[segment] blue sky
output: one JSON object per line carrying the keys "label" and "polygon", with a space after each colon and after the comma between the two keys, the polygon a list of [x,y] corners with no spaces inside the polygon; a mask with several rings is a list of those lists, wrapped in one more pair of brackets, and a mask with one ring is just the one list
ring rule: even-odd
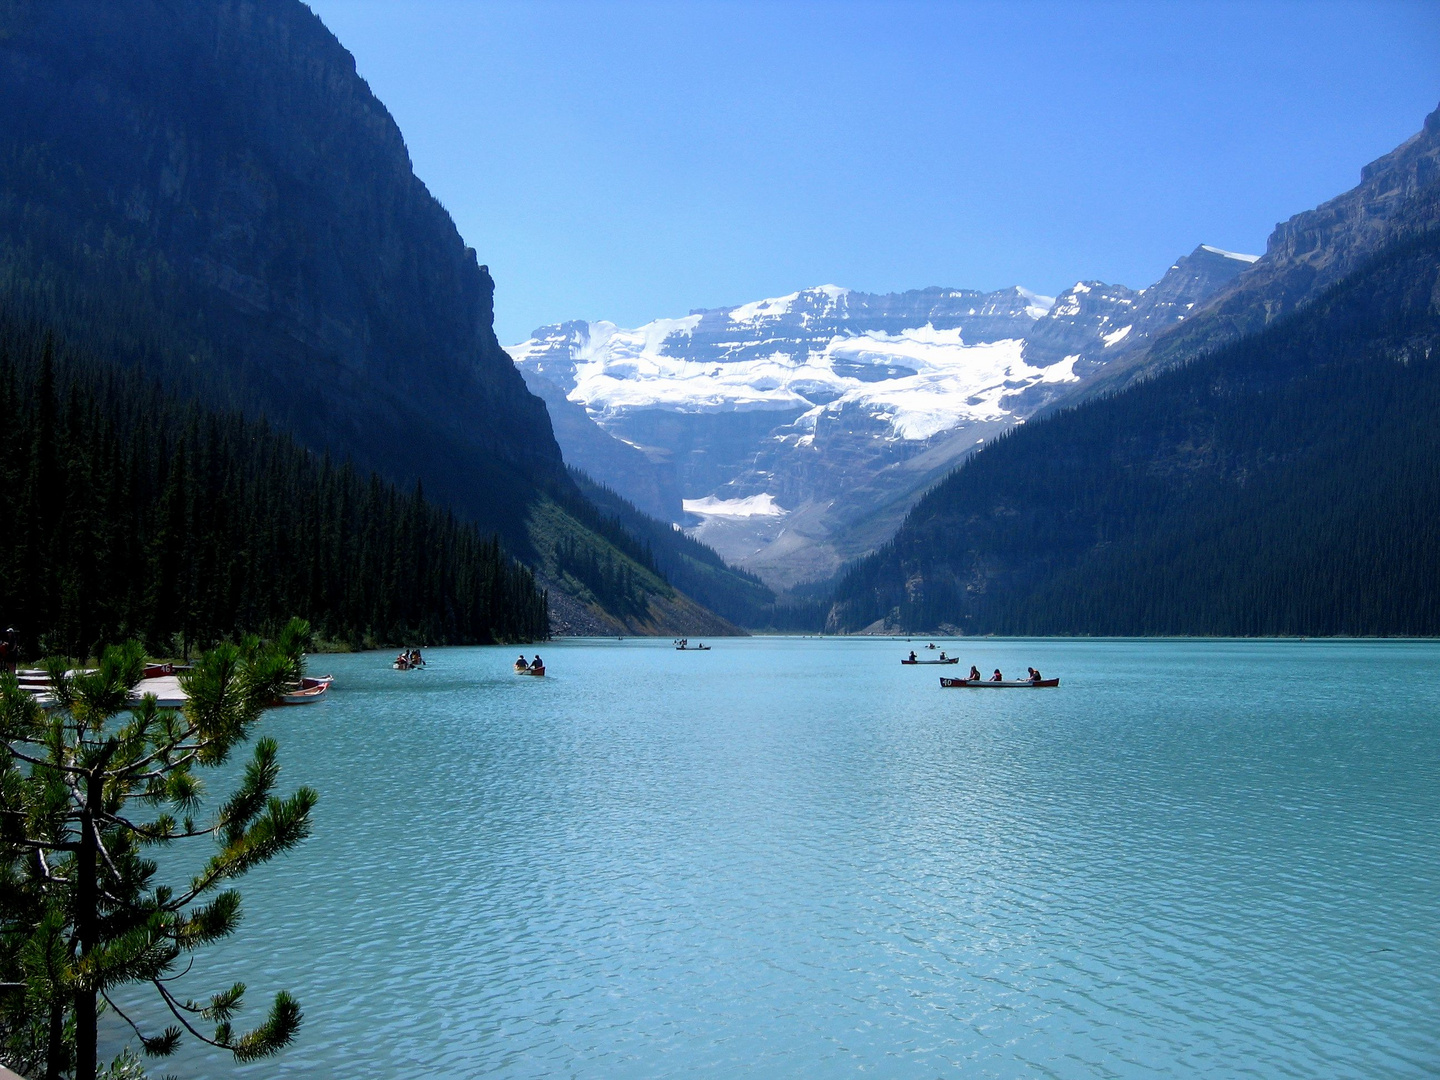
{"label": "blue sky", "polygon": [[1440,101],[1440,3],[824,3],[485,3],[468,0],[309,0],[400,124],[418,172],[497,278],[497,334],[509,345],[547,321],[605,318],[626,325],[831,283],[874,292],[937,285],[990,289],[1016,284],[1051,294],[1084,277],[1143,287],[1199,242],[1258,254],[1275,223],[1355,185],[1361,166],[1411,136]]}

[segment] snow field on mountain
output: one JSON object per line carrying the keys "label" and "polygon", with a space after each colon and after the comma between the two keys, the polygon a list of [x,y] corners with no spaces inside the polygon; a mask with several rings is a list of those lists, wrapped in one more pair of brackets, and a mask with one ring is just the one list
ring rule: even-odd
{"label": "snow field on mountain", "polygon": [[701,499],[683,499],[683,508],[686,513],[709,517],[733,517],[740,518],[763,517],[777,517],[786,515],[789,511],[777,503],[771,494],[762,494],[736,499],[719,499],[711,495]]}
{"label": "snow field on mountain", "polygon": [[[858,335],[835,335],[822,347],[797,356],[781,348],[759,359],[695,361],[667,355],[665,342],[692,331],[700,316],[657,321],[632,330],[595,322],[573,351],[574,386],[567,396],[601,419],[627,410],[658,409],[691,413],[733,411],[811,409],[819,403],[836,410],[856,406],[885,417],[898,438],[921,441],[962,422],[999,419],[1011,414],[1006,400],[1036,383],[1074,382],[1073,359],[1045,368],[1032,367],[1022,359],[1023,340],[1013,339],[967,345],[960,329],[937,330],[930,323],[892,335],[873,331]],[[915,372],[886,379],[888,368]],[[787,298],[763,302],[777,309]]]}
{"label": "snow field on mountain", "polygon": [[868,333],[860,337],[834,340],[826,351],[827,360],[841,359],[878,366],[897,365],[917,369],[916,375],[870,383],[847,379],[850,385],[832,406],[853,404],[885,413],[896,435],[907,440],[924,440],[963,422],[1002,419],[1012,414],[1006,400],[1036,384],[1076,381],[1073,356],[1044,369],[1030,366],[1023,360],[1021,338],[966,346],[959,330],[935,330],[930,324],[895,335]]}

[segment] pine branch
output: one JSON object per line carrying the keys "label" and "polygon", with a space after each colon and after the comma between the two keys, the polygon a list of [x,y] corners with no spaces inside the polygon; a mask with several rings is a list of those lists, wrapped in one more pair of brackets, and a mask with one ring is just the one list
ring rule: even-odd
{"label": "pine branch", "polygon": [[158,1057],[167,1056],[175,1051],[181,1037],[179,1030],[173,1027],[166,1030],[162,1036],[152,1038],[145,1035],[136,1022],[122,1010],[105,992],[101,990],[101,996],[108,1006],[127,1023],[139,1038],[147,1055]]}

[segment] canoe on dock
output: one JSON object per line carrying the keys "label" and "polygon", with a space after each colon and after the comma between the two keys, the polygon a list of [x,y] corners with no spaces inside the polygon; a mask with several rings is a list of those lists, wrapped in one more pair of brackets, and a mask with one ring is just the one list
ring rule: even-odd
{"label": "canoe on dock", "polygon": [[181,688],[178,674],[145,677],[130,693],[130,700],[138,704],[143,695],[152,694],[156,697],[158,706],[162,708],[183,708],[188,700],[188,694]]}
{"label": "canoe on dock", "polygon": [[[179,709],[186,705],[189,697],[180,684],[181,673],[191,670],[188,665],[156,665],[147,665],[142,680],[130,691],[128,699],[131,705],[138,705],[145,695],[153,695],[161,708]],[[300,686],[276,699],[274,705],[295,705],[312,703],[323,698],[334,678],[329,675],[318,678],[303,677]],[[41,706],[48,709],[56,706],[47,674],[43,670],[31,669],[17,673],[22,688],[30,692]],[[74,669],[68,673],[72,676],[84,673],[84,669]]]}
{"label": "canoe on dock", "polygon": [[1048,688],[1059,687],[1059,678],[1032,680],[1009,680],[999,681],[975,680],[960,678],[950,678],[940,677],[941,687],[948,688]]}
{"label": "canoe on dock", "polygon": [[[186,665],[148,665],[139,684],[129,692],[128,699],[131,704],[138,704],[143,696],[150,694],[156,697],[158,706],[164,708],[182,708],[188,700],[188,696],[181,687],[178,672],[190,670]],[[21,669],[16,674],[20,688],[29,692],[44,709],[54,708],[57,704],[52,691],[49,676],[43,669]],[[66,672],[71,678],[88,673],[88,669],[75,668]]]}

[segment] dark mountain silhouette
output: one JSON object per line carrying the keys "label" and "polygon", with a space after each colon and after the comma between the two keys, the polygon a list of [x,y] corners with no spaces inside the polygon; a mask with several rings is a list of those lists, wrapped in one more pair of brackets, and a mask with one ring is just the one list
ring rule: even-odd
{"label": "dark mountain silhouette", "polygon": [[526,391],[491,330],[493,283],[442,207],[414,175],[399,128],[357,75],[352,58],[309,9],[294,0],[162,3],[157,0],[23,0],[4,6],[0,31],[0,96],[7,114],[0,141],[0,296],[12,311],[47,316],[72,340],[155,372],[176,386],[267,416],[312,446],[333,449],[404,483],[422,475],[434,492],[524,549],[523,519],[531,488],[562,490],[567,481],[543,405]]}
{"label": "dark mountain silhouette", "polygon": [[967,633],[1219,634],[1434,634],[1440,631],[1440,427],[1440,238],[1434,149],[1440,129],[1433,114],[1420,136],[1366,170],[1360,188],[1278,228],[1266,257],[1239,277],[1199,326],[1185,325],[1158,341],[1150,375],[1121,391],[1035,421],[991,445],[926,495],[888,546],[852,568],[837,590],[829,621],[833,629],[952,627]]}
{"label": "dark mountain silhouette", "polygon": [[[571,625],[589,609],[605,628],[722,632],[726,626],[644,570],[644,544],[606,522],[566,472],[544,403],[530,392],[493,335],[493,280],[443,208],[414,174],[400,131],[355,69],[354,59],[299,0],[13,0],[0,10],[0,310],[12,321],[50,328],[71,348],[161,380],[173,393],[271,422],[314,451],[328,451],[409,488],[422,479],[427,494],[490,533],[552,583],[580,594],[575,605],[554,597]],[[622,615],[556,565],[561,547],[632,582]]]}

